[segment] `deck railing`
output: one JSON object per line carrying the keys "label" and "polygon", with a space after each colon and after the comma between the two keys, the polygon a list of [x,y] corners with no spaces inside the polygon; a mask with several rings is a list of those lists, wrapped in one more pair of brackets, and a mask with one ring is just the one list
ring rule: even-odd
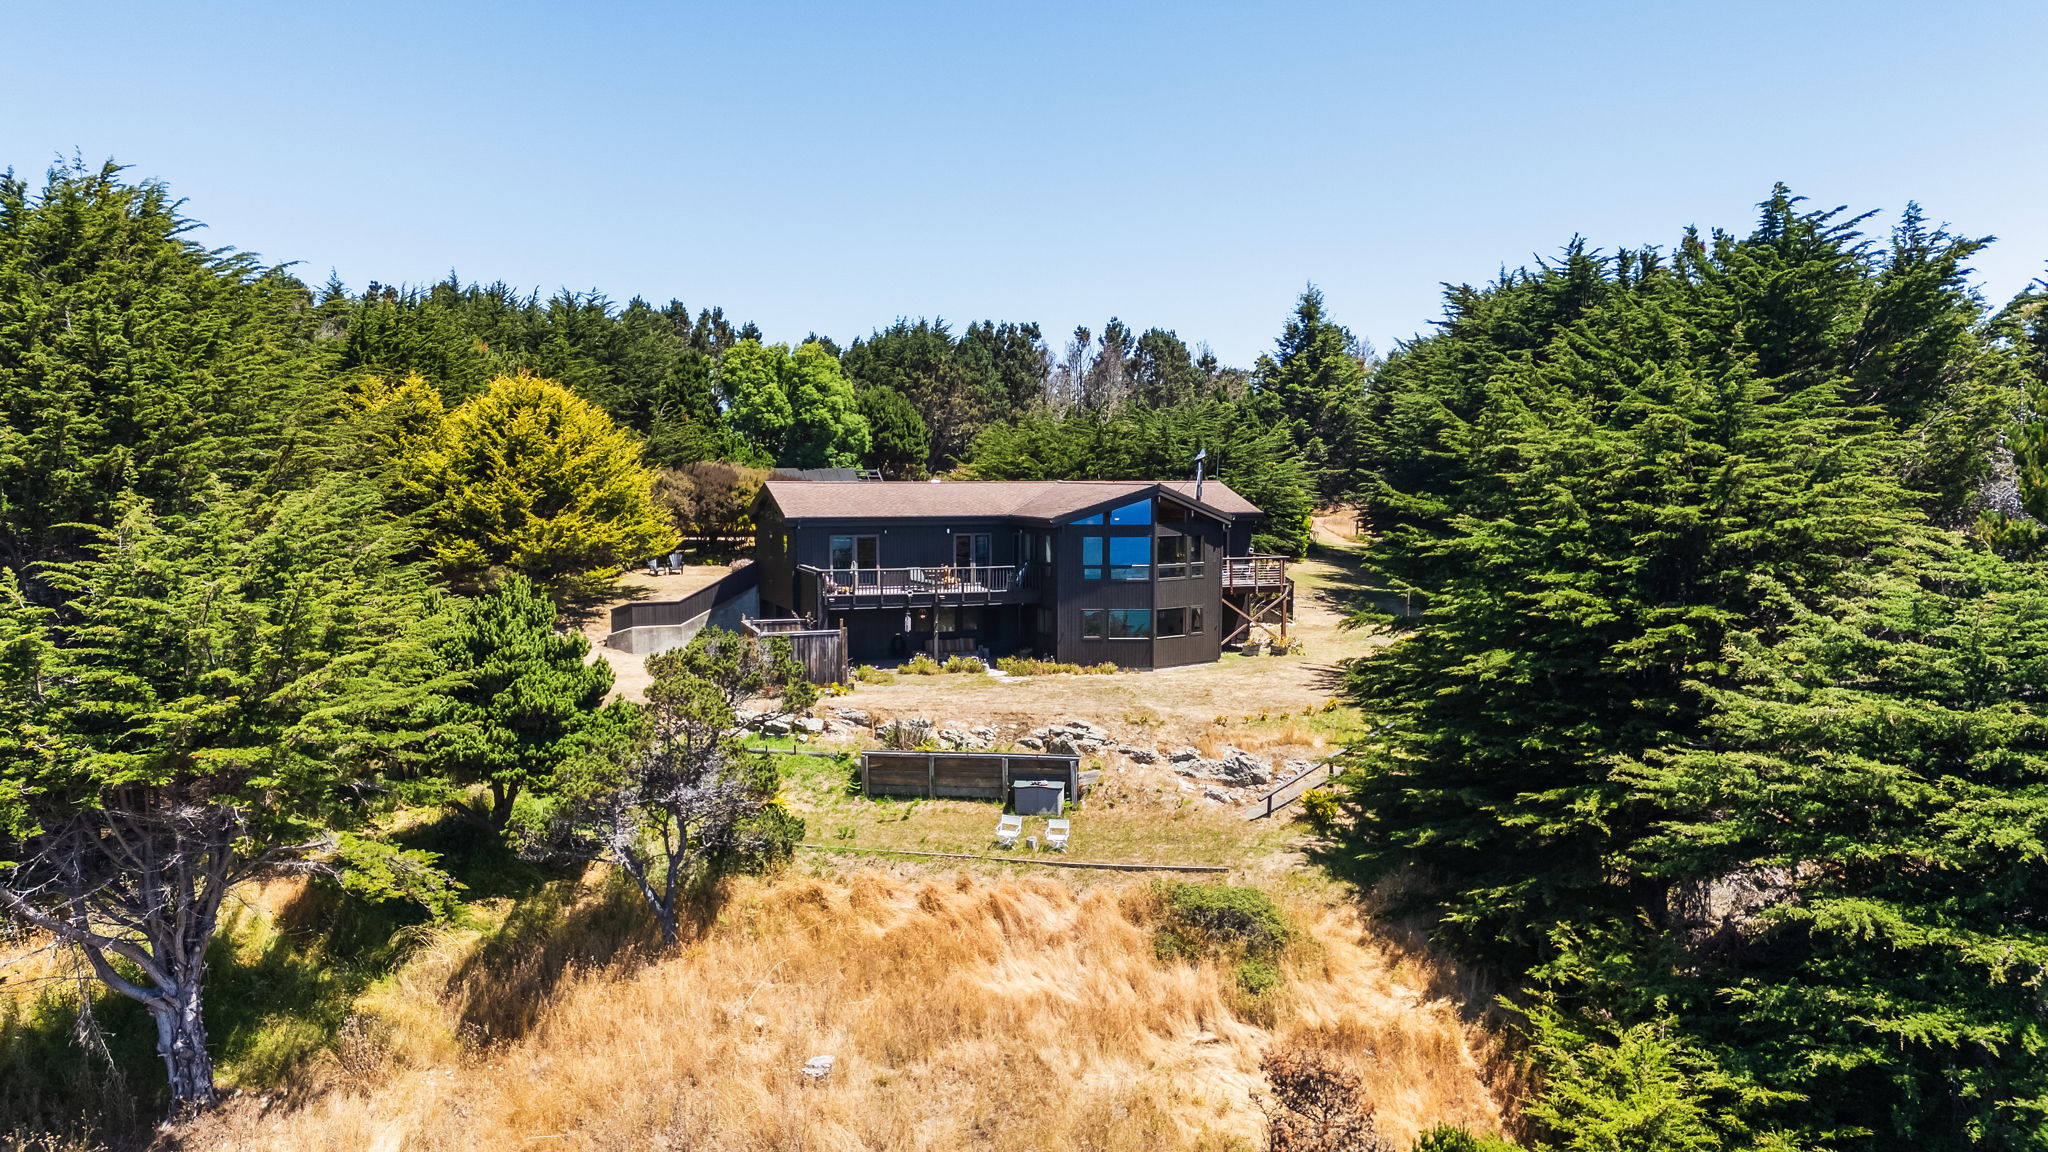
{"label": "deck railing", "polygon": [[821,600],[832,607],[858,607],[928,601],[974,603],[1006,598],[1033,586],[1031,565],[948,567],[940,566],[853,569],[800,566],[799,570],[816,580]]}
{"label": "deck railing", "polygon": [[1223,588],[1227,591],[1280,588],[1287,583],[1286,568],[1288,558],[1278,555],[1257,554],[1241,557],[1226,557],[1223,561]]}

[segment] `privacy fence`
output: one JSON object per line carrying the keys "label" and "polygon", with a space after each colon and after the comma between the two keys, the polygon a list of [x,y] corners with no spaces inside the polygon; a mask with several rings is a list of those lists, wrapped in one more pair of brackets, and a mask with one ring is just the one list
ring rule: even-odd
{"label": "privacy fence", "polygon": [[980,752],[869,751],[862,754],[859,777],[864,796],[941,798],[1006,801],[1014,781],[1052,780],[1064,783],[1068,799],[1078,798],[1084,781],[1077,755]]}

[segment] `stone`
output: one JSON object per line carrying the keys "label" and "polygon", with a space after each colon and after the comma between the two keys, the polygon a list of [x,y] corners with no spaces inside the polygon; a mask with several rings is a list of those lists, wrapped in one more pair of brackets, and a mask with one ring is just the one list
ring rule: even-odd
{"label": "stone", "polygon": [[760,729],[764,734],[773,735],[787,735],[793,730],[790,720],[786,717],[769,717],[760,722]]}
{"label": "stone", "polygon": [[1188,746],[1182,746],[1168,754],[1168,759],[1175,763],[1182,763],[1202,760],[1201,753],[1195,748]]}
{"label": "stone", "polygon": [[839,719],[860,727],[870,727],[874,724],[871,714],[864,710],[855,708],[836,708],[831,711]]}
{"label": "stone", "polygon": [[1063,735],[1047,736],[1044,746],[1047,752],[1060,755],[1083,755],[1083,747],[1070,736]]}
{"label": "stone", "polygon": [[836,1056],[831,1054],[821,1054],[811,1057],[802,1067],[803,1074],[815,1081],[821,1081],[828,1077],[836,1064]]}
{"label": "stone", "polygon": [[1117,746],[1116,751],[1134,763],[1149,764],[1157,762],[1160,758],[1159,753],[1151,748],[1126,744]]}
{"label": "stone", "polygon": [[1028,735],[1020,738],[1017,742],[1020,747],[1035,751],[1042,750],[1045,746],[1044,740],[1036,735]]}
{"label": "stone", "polygon": [[823,719],[815,717],[802,717],[796,720],[796,727],[807,733],[816,734],[824,731],[825,723]]}

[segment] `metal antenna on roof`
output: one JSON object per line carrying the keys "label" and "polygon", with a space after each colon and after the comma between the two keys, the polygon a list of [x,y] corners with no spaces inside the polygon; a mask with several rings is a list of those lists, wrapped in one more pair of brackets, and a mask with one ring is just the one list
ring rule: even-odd
{"label": "metal antenna on roof", "polygon": [[1194,459],[1195,465],[1195,474],[1194,479],[1195,487],[1194,498],[1198,503],[1202,500],[1204,464],[1207,453],[1205,447],[1198,451]]}

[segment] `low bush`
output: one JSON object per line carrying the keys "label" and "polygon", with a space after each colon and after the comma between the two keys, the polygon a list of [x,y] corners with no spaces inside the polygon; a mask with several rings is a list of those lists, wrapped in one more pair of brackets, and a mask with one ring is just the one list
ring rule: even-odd
{"label": "low bush", "polygon": [[1472,1133],[1466,1129],[1449,1125],[1440,1125],[1420,1133],[1412,1147],[1412,1152],[1520,1152],[1520,1146],[1495,1135]]}
{"label": "low bush", "polygon": [[913,675],[937,675],[943,670],[940,664],[927,655],[921,654],[900,664],[897,669],[898,673]]}
{"label": "low bush", "polygon": [[987,665],[978,657],[956,655],[945,661],[940,670],[946,673],[986,673]]}
{"label": "low bush", "polygon": [[864,684],[879,685],[893,683],[896,678],[894,674],[871,665],[863,664],[854,668],[853,673],[855,679]]}
{"label": "low bush", "polygon": [[1341,811],[1341,804],[1335,791],[1323,788],[1312,788],[1303,795],[1301,801],[1303,814],[1310,825],[1318,832],[1326,835],[1335,830]]}
{"label": "low bush", "polygon": [[1231,963],[1240,990],[1254,1002],[1279,988],[1284,981],[1277,962],[1294,935],[1281,909],[1264,892],[1250,887],[1163,882],[1156,890],[1161,902],[1162,918],[1154,939],[1155,952],[1163,959],[1191,960],[1214,959]]}
{"label": "low bush", "polygon": [[1121,670],[1120,666],[1107,662],[1089,666],[1025,657],[1004,657],[997,660],[997,668],[1008,675],[1025,676],[1072,674],[1110,674]]}

